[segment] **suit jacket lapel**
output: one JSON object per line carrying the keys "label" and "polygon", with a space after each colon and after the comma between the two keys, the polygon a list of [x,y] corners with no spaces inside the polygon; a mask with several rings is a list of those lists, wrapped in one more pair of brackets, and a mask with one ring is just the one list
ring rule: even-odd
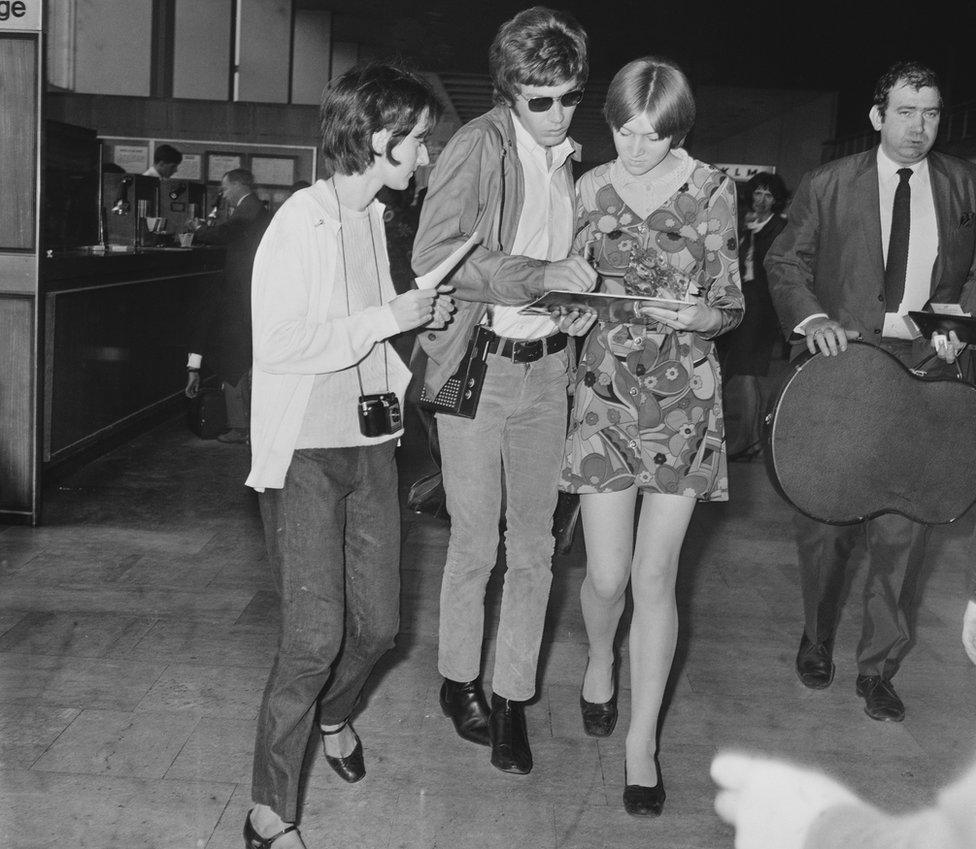
{"label": "suit jacket lapel", "polygon": [[933,267],[930,289],[930,295],[934,293],[945,271],[945,248],[954,218],[952,210],[952,183],[937,154],[930,154],[928,162],[931,188],[936,215],[939,248]]}
{"label": "suit jacket lapel", "polygon": [[865,153],[865,157],[855,177],[853,191],[857,219],[860,224],[867,262],[867,270],[870,274],[869,279],[881,282],[884,277],[884,260],[880,222],[878,176],[876,147]]}

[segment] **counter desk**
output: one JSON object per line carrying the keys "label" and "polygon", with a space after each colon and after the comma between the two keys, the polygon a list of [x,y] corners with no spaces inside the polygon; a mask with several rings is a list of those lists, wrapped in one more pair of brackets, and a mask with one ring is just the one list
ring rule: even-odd
{"label": "counter desk", "polygon": [[205,287],[217,286],[224,259],[224,248],[197,247],[191,248],[150,248],[124,252],[71,251],[41,259],[41,283],[43,336],[42,377],[42,460],[46,470],[69,459],[98,454],[182,409],[189,328],[195,303]]}

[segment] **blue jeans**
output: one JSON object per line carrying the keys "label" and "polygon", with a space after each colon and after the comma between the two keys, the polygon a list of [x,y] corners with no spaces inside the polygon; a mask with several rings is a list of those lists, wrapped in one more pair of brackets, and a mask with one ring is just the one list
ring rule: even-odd
{"label": "blue jeans", "polygon": [[452,526],[441,590],[438,669],[445,678],[465,682],[479,676],[483,643],[485,588],[497,556],[503,480],[506,499],[505,572],[491,689],[501,697],[523,701],[535,694],[537,664],[551,584],[552,521],[565,442],[567,412],[568,358],[565,350],[524,365],[496,355],[489,355],[487,375],[475,420],[437,414],[444,483]]}
{"label": "blue jeans", "polygon": [[393,439],[381,444],[362,447],[295,450],[282,490],[267,489],[259,499],[269,560],[280,596],[282,627],[279,646],[265,690],[259,716],[253,766],[252,796],[255,803],[268,805],[287,822],[296,821],[302,765],[315,722],[328,725],[339,724],[352,713],[371,670],[379,658],[392,647],[399,624],[399,577],[400,521]]}

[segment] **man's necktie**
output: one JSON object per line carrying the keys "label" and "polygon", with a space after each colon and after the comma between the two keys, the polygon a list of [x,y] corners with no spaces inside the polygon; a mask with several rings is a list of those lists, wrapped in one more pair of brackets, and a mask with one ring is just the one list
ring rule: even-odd
{"label": "man's necktie", "polygon": [[909,180],[913,172],[910,168],[900,168],[897,173],[900,179],[894,197],[892,217],[884,279],[886,312],[898,312],[904,293],[908,262],[911,194]]}

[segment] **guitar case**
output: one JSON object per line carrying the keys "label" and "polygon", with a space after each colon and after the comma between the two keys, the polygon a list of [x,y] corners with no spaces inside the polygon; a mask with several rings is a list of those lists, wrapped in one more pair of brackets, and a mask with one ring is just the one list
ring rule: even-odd
{"label": "guitar case", "polygon": [[855,341],[840,355],[805,354],[796,360],[766,419],[766,463],[772,482],[794,508],[814,519],[831,524],[851,524],[891,511],[925,524],[947,524],[960,517],[976,500],[976,387],[961,380],[920,378],[882,348]]}

